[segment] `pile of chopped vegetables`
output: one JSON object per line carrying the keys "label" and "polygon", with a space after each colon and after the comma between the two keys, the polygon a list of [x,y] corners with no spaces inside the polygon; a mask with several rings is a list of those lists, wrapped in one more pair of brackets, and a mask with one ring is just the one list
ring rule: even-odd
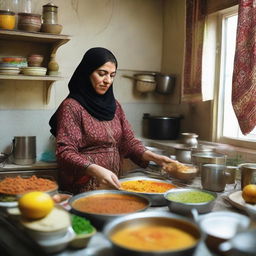
{"label": "pile of chopped vegetables", "polygon": [[92,232],[93,232],[93,227],[90,222],[90,221],[82,217],[76,215],[72,215],[72,227],[75,232],[77,235],[82,234],[88,234]]}

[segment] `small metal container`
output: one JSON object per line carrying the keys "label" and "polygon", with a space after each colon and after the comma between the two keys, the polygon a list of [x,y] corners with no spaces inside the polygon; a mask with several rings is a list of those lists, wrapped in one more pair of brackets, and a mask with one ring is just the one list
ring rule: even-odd
{"label": "small metal container", "polygon": [[183,163],[187,163],[190,164],[191,162],[191,148],[186,146],[187,145],[180,145],[173,147],[175,148],[175,152],[176,158],[177,160]]}
{"label": "small metal container", "polygon": [[[171,212],[175,212],[185,214],[191,214],[191,210],[195,208],[198,212],[199,213],[207,213],[211,211],[215,203],[217,196],[217,194],[216,193],[204,190],[197,189],[191,188],[177,188],[179,189],[174,189],[165,193],[165,197],[168,201],[169,202],[168,207]],[[178,194],[178,193],[195,192],[193,191],[197,192],[197,191],[206,193],[211,195],[215,198],[213,200],[201,203],[185,203],[179,202],[172,200],[168,199],[168,195],[175,193]]]}
{"label": "small metal container", "polygon": [[207,190],[218,192],[224,191],[225,187],[227,183],[227,179],[230,175],[230,174],[226,172],[226,167],[225,165],[213,164],[204,164],[203,166],[202,164],[201,177],[201,183],[203,188]]}
{"label": "small metal container", "polygon": [[196,148],[198,144],[198,139],[197,141],[198,135],[194,133],[181,133],[181,142],[187,146],[189,147]]}
{"label": "small metal container", "polygon": [[256,184],[256,163],[246,163],[239,165],[239,169],[241,172],[241,188],[243,189],[246,185],[251,184]]}
{"label": "small metal container", "polygon": [[191,156],[192,163],[197,166],[198,166],[199,170],[199,174],[201,174],[202,169],[202,165],[205,164],[217,164],[224,165],[226,164],[226,160],[227,156],[223,154],[219,153],[211,152],[208,152],[204,153],[192,153]]}
{"label": "small metal container", "polygon": [[49,4],[43,5],[43,17],[42,15],[43,23],[46,24],[58,24],[58,17],[57,15],[58,7],[52,3],[47,3]]}

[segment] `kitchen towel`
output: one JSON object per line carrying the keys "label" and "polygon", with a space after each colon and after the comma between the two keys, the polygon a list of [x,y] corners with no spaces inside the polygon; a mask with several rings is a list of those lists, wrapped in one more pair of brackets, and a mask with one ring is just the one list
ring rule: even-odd
{"label": "kitchen towel", "polygon": [[256,36],[256,0],[240,0],[238,15],[237,37],[236,42],[236,50],[235,54],[233,75],[232,90],[232,102],[235,113],[237,117],[240,128],[243,134],[245,135],[249,133],[253,130],[256,125],[256,44],[255,40]]}

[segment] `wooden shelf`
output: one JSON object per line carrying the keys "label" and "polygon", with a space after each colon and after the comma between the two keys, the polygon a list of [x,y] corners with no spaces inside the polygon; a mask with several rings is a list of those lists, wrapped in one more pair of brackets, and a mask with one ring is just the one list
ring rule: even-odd
{"label": "wooden shelf", "polygon": [[[70,40],[70,36],[59,34],[59,35],[40,32],[29,32],[14,30],[4,30],[0,29],[0,40],[3,41],[12,41],[19,45],[19,42],[31,42],[37,44],[46,44],[48,49],[49,57],[52,54],[56,54],[57,49],[62,45],[66,43]],[[7,80],[40,81],[44,81],[45,83],[43,101],[47,105],[49,102],[50,95],[52,84],[56,81],[63,79],[62,77],[54,76],[30,76],[18,74],[19,75],[8,75],[0,74],[0,80]]]}
{"label": "wooden shelf", "polygon": [[4,75],[0,74],[0,79],[5,80],[34,80],[39,81],[37,80],[44,81],[54,81],[52,82],[63,79],[62,77],[56,76],[36,76],[20,75],[21,74],[17,75]]}
{"label": "wooden shelf", "polygon": [[44,104],[48,104],[49,103],[50,95],[53,83],[56,81],[64,79],[62,78],[64,77],[54,76],[37,76],[19,75],[1,75],[0,73],[0,80],[21,80],[26,81],[24,80],[31,81],[45,81],[45,87],[44,91],[43,100]]}
{"label": "wooden shelf", "polygon": [[28,32],[13,30],[1,30],[0,28],[0,35],[1,39],[12,40],[32,41],[35,41],[49,43],[56,43],[63,40],[67,41],[71,40],[69,36],[60,34],[60,35],[44,33],[40,32]]}

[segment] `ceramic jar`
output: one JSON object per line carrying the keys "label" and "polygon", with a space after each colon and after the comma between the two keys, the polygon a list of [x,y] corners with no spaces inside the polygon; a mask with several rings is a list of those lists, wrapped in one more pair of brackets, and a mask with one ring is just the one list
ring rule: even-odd
{"label": "ceramic jar", "polygon": [[41,55],[37,54],[33,54],[29,56],[28,56],[27,60],[28,62],[28,66],[31,67],[40,67],[43,61],[44,57]]}
{"label": "ceramic jar", "polygon": [[18,29],[30,32],[36,32],[40,31],[41,27],[41,15],[37,14],[27,13],[18,13]]}
{"label": "ceramic jar", "polygon": [[59,66],[55,59],[56,55],[54,54],[52,54],[50,60],[48,64],[48,75],[58,75]]}

